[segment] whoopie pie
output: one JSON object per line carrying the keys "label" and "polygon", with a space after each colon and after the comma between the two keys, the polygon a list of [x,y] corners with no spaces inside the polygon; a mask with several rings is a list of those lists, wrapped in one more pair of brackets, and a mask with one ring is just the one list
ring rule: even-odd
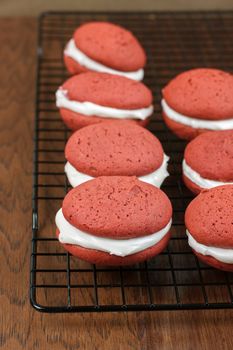
{"label": "whoopie pie", "polygon": [[125,265],[134,264],[148,259],[160,253],[167,246],[170,236],[170,231],[172,219],[172,208],[171,203],[166,194],[156,187],[139,180],[135,177],[119,176],[112,176],[108,177],[100,177],[86,182],[73,189],[66,195],[61,208],[56,215],[57,235],[58,239],[67,251],[83,260],[93,263],[103,265]]}

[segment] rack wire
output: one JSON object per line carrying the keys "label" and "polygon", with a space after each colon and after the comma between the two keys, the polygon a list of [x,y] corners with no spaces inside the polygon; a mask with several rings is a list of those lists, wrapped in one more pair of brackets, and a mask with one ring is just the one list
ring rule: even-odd
{"label": "rack wire", "polygon": [[[39,19],[37,55],[37,69],[35,125],[34,172],[33,199],[32,242],[30,293],[31,304],[39,311],[50,312],[83,312],[194,309],[233,308],[233,274],[215,270],[199,262],[190,249],[187,243],[183,218],[185,209],[193,197],[183,184],[181,178],[181,163],[185,143],[174,136],[166,127],[162,120],[160,104],[162,87],[173,77],[182,71],[196,67],[213,67],[233,71],[233,47],[232,43],[233,31],[233,12],[199,12],[189,13],[185,12],[127,13],[101,13],[52,12],[42,14]],[[63,63],[63,48],[77,26],[91,20],[108,20],[132,30],[144,46],[148,57],[148,63],[146,68],[145,83],[154,91],[155,111],[149,128],[161,141],[166,152],[171,158],[169,169],[170,175],[162,187],[171,200],[174,208],[172,238],[167,249],[158,256],[147,262],[128,267],[113,268],[91,265],[76,258],[65,252],[55,237],[54,216],[69,188],[64,172],[64,146],[70,134],[60,119],[54,96],[56,90],[68,76]]]}

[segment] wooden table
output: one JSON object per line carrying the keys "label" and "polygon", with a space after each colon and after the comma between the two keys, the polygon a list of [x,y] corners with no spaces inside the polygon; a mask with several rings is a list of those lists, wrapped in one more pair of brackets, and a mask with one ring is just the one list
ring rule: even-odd
{"label": "wooden table", "polygon": [[1,160],[0,171],[1,190],[0,223],[0,282],[0,349],[57,349],[73,350],[78,349],[162,349],[233,349],[232,326],[233,310],[204,311],[156,312],[88,314],[40,314],[29,305],[29,275],[31,224],[31,205],[33,126],[34,102],[36,20],[28,18],[14,19],[0,19],[0,35],[1,59],[0,74],[1,78],[0,97],[0,145]]}

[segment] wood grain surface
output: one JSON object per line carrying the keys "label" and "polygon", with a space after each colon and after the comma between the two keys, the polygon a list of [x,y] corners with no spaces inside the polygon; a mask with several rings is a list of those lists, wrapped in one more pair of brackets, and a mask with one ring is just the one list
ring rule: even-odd
{"label": "wood grain surface", "polygon": [[40,314],[29,305],[29,275],[31,224],[31,205],[33,118],[34,104],[36,19],[0,19],[0,53],[1,57],[0,74],[1,79],[0,92],[0,186],[1,195],[0,216],[0,309],[0,349],[57,349],[65,350],[86,349],[195,349],[233,349],[232,330],[233,310],[205,311],[160,312],[85,314]]}
{"label": "wood grain surface", "polygon": [[233,4],[232,0],[198,0],[194,1],[174,0],[156,0],[158,1],[150,0],[127,0],[129,1],[121,0],[116,1],[104,0],[87,0],[83,1],[73,0],[50,0],[22,0],[18,1],[14,0],[1,0],[0,13],[1,16],[36,16],[43,11],[56,10],[65,10],[63,9],[80,11],[84,10],[91,11],[120,11],[143,10],[149,11],[156,10],[171,10],[175,11],[182,10],[213,10],[220,9],[224,10],[233,9]]}

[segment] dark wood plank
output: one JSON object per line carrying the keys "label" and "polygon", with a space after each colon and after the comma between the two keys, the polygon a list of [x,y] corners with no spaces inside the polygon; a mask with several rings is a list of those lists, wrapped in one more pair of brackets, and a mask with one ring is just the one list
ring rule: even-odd
{"label": "dark wood plank", "polygon": [[61,350],[90,349],[144,349],[229,349],[233,348],[232,331],[232,321],[233,311],[187,311],[177,312],[86,314],[41,314],[35,311],[29,304],[29,272],[31,225],[32,141],[34,102],[35,54],[36,19],[0,19],[0,75],[1,79],[0,96],[0,186],[1,193],[0,202],[0,308],[0,349],[57,349]]}

